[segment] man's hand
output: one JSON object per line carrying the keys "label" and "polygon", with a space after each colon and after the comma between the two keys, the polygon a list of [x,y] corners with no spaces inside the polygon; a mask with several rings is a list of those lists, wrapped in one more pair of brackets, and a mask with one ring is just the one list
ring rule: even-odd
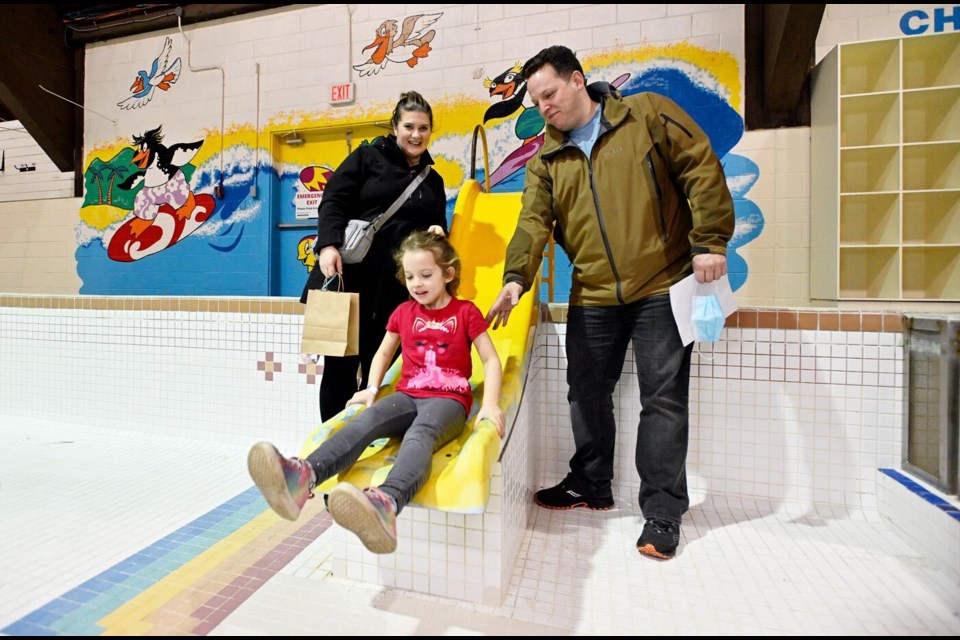
{"label": "man's hand", "polygon": [[318,255],[318,263],[325,278],[329,278],[335,275],[342,275],[342,261],[338,250],[334,245],[330,245],[323,248]]}
{"label": "man's hand", "polygon": [[499,295],[486,316],[487,323],[492,323],[493,329],[497,329],[501,325],[506,326],[508,320],[511,312],[518,303],[523,292],[523,288],[521,284],[517,282],[510,282],[505,284]]}
{"label": "man's hand", "polygon": [[709,283],[720,278],[727,273],[726,263],[726,259],[725,255],[704,253],[695,255],[692,261],[694,274],[698,283]]}

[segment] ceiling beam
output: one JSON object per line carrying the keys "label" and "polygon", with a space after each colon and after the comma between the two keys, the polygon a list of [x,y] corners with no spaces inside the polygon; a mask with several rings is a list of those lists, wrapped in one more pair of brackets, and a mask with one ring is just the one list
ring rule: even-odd
{"label": "ceiling beam", "polygon": [[815,60],[816,39],[825,8],[824,4],[746,4],[745,9],[745,53],[746,59],[745,80],[747,129],[758,129],[785,126],[809,125],[809,75]]}
{"label": "ceiling beam", "polygon": [[280,7],[289,6],[286,4],[187,4],[177,7],[165,7],[161,9],[145,9],[142,16],[127,15],[116,19],[99,22],[89,21],[82,25],[66,25],[67,38],[72,47],[94,42],[125,36],[140,34],[178,26],[177,10],[181,11],[180,24],[185,25]]}
{"label": "ceiling beam", "polygon": [[[0,41],[0,68],[5,70],[0,76],[0,102],[6,111],[22,124],[61,172],[75,170],[74,144],[78,136],[82,139],[82,118],[77,107],[43,90],[41,86],[65,98],[82,104],[82,58],[64,43],[62,23],[51,5],[36,4],[0,5],[0,20],[4,34]],[[79,58],[81,69],[76,67]]]}

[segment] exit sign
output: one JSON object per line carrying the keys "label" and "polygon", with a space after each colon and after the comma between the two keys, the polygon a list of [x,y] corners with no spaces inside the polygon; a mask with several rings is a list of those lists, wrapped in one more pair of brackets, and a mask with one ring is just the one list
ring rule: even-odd
{"label": "exit sign", "polygon": [[354,83],[349,83],[337,84],[331,85],[330,92],[330,103],[333,104],[352,103],[354,99]]}

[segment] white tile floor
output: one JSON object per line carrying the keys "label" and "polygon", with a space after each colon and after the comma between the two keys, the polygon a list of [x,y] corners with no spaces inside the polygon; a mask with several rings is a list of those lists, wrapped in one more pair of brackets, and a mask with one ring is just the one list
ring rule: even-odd
{"label": "white tile floor", "polygon": [[[633,548],[641,522],[631,496],[620,496],[620,509],[609,512],[535,510],[505,603],[493,609],[367,585],[317,572],[316,541],[252,588],[249,596],[204,632],[210,635],[308,634],[365,635],[592,635],[596,634],[783,635],[960,635],[960,586],[894,533],[875,513],[831,512],[710,495],[697,497],[683,525],[680,551],[674,561],[660,562],[641,557]],[[0,415],[0,630],[21,634],[25,620],[42,620],[35,610],[55,611],[64,594],[237,497],[251,488],[244,466],[247,442],[208,443]],[[87,617],[99,620],[104,611],[92,610]]]}

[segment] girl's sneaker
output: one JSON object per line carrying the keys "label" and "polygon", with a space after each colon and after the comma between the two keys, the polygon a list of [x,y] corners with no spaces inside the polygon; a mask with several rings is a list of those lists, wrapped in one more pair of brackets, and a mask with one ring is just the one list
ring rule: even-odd
{"label": "girl's sneaker", "polygon": [[374,553],[382,554],[395,552],[397,544],[396,523],[396,512],[392,499],[379,489],[372,487],[361,490],[348,482],[340,482],[329,494],[328,510],[335,522],[358,536],[366,548]]}
{"label": "girl's sneaker", "polygon": [[249,450],[247,463],[249,474],[271,508],[280,516],[289,520],[297,519],[305,502],[314,496],[313,491],[316,483],[313,470],[308,462],[298,458],[286,458],[269,442],[258,442]]}

